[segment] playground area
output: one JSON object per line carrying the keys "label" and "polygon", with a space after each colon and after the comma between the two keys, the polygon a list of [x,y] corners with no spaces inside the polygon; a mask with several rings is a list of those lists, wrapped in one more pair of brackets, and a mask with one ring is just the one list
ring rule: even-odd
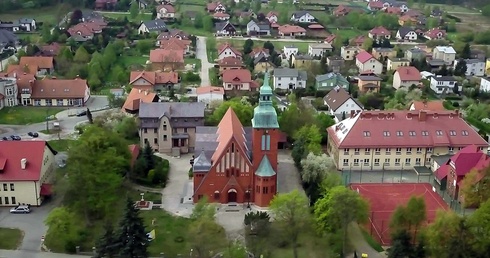
{"label": "playground area", "polygon": [[370,234],[384,246],[387,246],[391,244],[390,230],[389,226],[392,214],[398,206],[406,205],[412,196],[423,197],[425,199],[427,219],[428,225],[435,220],[437,210],[449,210],[448,206],[431,185],[427,183],[401,183],[397,184],[367,183],[365,184],[350,184],[351,189],[358,192],[364,198],[369,201],[371,210],[368,224],[366,228]]}

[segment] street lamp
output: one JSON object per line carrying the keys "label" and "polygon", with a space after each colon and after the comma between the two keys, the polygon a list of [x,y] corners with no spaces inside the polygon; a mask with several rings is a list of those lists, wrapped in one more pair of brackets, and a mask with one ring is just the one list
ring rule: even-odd
{"label": "street lamp", "polygon": [[247,206],[248,207],[246,208],[251,209],[250,203],[251,193],[251,187],[249,184],[247,191],[246,190],[247,203],[248,201]]}
{"label": "street lamp", "polygon": [[49,118],[49,108],[47,108],[46,111],[46,130],[48,134],[49,132],[49,122],[48,124]]}

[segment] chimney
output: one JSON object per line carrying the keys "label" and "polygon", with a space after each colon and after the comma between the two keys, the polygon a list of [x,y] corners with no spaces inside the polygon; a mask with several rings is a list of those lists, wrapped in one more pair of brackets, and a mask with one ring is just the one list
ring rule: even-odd
{"label": "chimney", "polygon": [[460,118],[462,114],[458,112],[460,111],[457,109],[453,111],[455,112],[454,113],[456,117],[460,116]]}
{"label": "chimney", "polygon": [[411,120],[412,119],[412,115],[409,111],[406,116],[407,118],[407,119]]}
{"label": "chimney", "polygon": [[146,89],[144,93],[146,95],[148,95],[148,91]]}
{"label": "chimney", "polygon": [[419,121],[424,122],[426,121],[427,116],[427,112],[424,110],[420,110],[419,113]]}
{"label": "chimney", "polygon": [[24,170],[26,169],[27,161],[27,159],[26,158],[22,158],[21,161],[21,169]]}
{"label": "chimney", "polygon": [[29,80],[29,84],[31,88],[32,87],[34,86],[34,80]]}

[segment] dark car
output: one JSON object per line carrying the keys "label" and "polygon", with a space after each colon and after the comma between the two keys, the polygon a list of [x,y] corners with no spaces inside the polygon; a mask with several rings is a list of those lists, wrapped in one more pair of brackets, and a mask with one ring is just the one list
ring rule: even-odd
{"label": "dark car", "polygon": [[36,138],[40,135],[36,132],[29,132],[28,135],[34,138]]}
{"label": "dark car", "polygon": [[17,135],[12,135],[11,134],[10,139],[16,141],[20,141],[21,139],[21,137]]}
{"label": "dark car", "polygon": [[78,115],[75,116],[79,117],[84,116],[87,114],[87,111],[82,111],[76,114]]}
{"label": "dark car", "polygon": [[7,141],[10,139],[7,137],[2,137],[2,140]]}

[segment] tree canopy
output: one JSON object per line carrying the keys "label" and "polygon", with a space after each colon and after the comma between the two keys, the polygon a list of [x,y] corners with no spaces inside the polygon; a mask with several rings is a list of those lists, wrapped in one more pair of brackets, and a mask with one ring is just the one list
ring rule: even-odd
{"label": "tree canopy", "polygon": [[251,121],[253,117],[254,111],[253,106],[247,101],[243,101],[239,98],[235,98],[228,101],[222,102],[219,107],[215,109],[211,115],[206,118],[206,123],[210,125],[218,125],[221,120],[230,107],[231,107],[239,119],[243,126],[251,126]]}

